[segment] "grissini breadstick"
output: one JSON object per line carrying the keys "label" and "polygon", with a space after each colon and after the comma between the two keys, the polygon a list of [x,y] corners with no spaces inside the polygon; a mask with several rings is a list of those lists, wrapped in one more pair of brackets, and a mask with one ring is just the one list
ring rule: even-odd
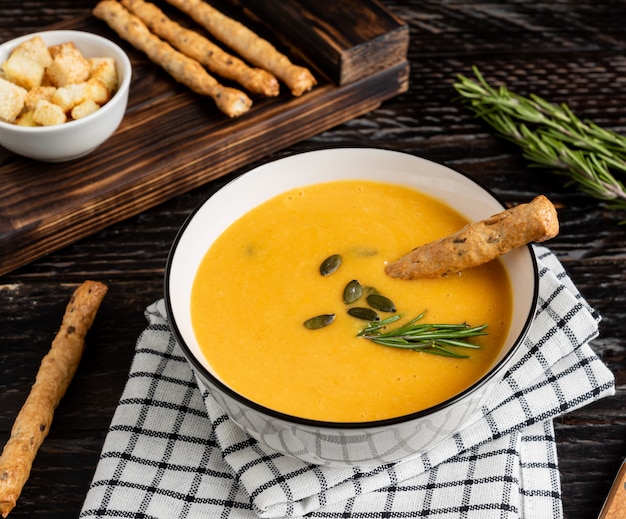
{"label": "grissini breadstick", "polygon": [[140,18],[153,33],[167,41],[182,53],[204,65],[212,72],[224,78],[232,80],[240,84],[250,92],[267,96],[277,96],[279,92],[279,84],[277,79],[269,72],[263,69],[250,67],[240,59],[226,52],[205,37],[194,31],[185,28],[165,15],[161,9],[152,3],[141,0],[122,0],[122,4],[135,15]]}
{"label": "grissini breadstick", "polygon": [[42,360],[33,386],[13,425],[9,439],[0,457],[0,514],[5,518],[14,507],[25,483],[28,479],[34,458],[49,431],[55,409],[64,395],[76,371],[84,349],[86,335],[93,322],[98,309],[107,291],[107,285],[94,281],[85,281],[74,292],[66,308],[61,326],[52,343],[50,350]]}
{"label": "grissini breadstick", "polygon": [[312,88],[316,83],[314,76],[307,68],[294,65],[285,55],[281,53],[271,44],[240,23],[217,10],[202,0],[166,0],[171,4],[192,18],[206,29],[217,39],[236,52],[244,59],[256,66],[267,70],[276,76],[288,86],[294,96],[299,96]]}
{"label": "grissini breadstick", "polygon": [[519,205],[492,216],[485,220],[470,223],[454,234],[420,246],[398,260],[386,265],[385,272],[391,277],[404,279],[433,278],[461,271],[465,269],[485,263],[515,248],[534,242],[541,242],[556,236],[559,230],[559,225],[556,210],[551,202],[541,194],[529,203]]}
{"label": "grissini breadstick", "polygon": [[185,85],[198,94],[211,97],[221,111],[230,117],[237,117],[248,111],[252,102],[244,92],[221,85],[217,80],[207,73],[200,63],[179,52],[152,33],[140,19],[131,13],[116,0],[103,0],[98,3],[93,10],[94,16],[103,20],[121,37],[143,52],[154,62],[160,66],[177,81]]}

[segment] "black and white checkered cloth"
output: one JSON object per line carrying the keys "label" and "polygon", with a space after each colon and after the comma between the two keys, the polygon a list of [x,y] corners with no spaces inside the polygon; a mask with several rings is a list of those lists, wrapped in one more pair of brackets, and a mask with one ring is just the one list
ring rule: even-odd
{"label": "black and white checkered cloth", "polygon": [[562,516],[559,473],[552,419],[615,392],[614,377],[587,344],[597,336],[599,317],[586,303],[554,255],[544,247],[535,247],[540,269],[540,302],[536,319],[518,357],[474,423],[422,455],[394,464],[365,469],[312,466],[269,450],[252,439],[227,418],[206,389],[196,379],[169,330],[162,300],[152,304],[146,311],[149,324],[139,339],[128,382],[115,413],[80,518],[208,518],[239,519],[301,517],[334,519],[379,518],[558,518]]}

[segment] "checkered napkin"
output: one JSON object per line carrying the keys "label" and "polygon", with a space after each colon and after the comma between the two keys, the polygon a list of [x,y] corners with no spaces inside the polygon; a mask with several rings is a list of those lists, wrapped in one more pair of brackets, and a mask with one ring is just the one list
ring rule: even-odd
{"label": "checkered napkin", "polygon": [[615,392],[613,376],[587,344],[597,335],[599,317],[585,302],[554,255],[544,247],[535,247],[540,269],[540,299],[536,319],[517,358],[476,419],[457,434],[423,454],[398,463],[368,468],[315,467],[275,452],[254,441],[226,416],[206,389],[196,379],[169,330],[162,300],[153,304],[145,311],[149,324],[139,338],[128,381],[111,424],[80,518],[219,518],[240,519],[302,517],[335,519],[378,518],[558,518],[562,516],[558,467],[552,419]]}

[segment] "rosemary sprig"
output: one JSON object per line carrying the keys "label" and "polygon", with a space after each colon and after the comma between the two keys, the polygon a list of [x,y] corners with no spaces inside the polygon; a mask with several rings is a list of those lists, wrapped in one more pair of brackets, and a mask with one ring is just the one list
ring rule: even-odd
{"label": "rosemary sprig", "polygon": [[476,349],[481,347],[471,343],[467,339],[488,334],[484,330],[488,324],[472,327],[465,323],[457,324],[415,324],[424,317],[425,311],[415,318],[393,330],[383,331],[389,325],[401,318],[399,313],[383,320],[371,322],[359,332],[359,336],[381,345],[458,358],[465,358],[469,356],[460,354],[450,348],[456,347]]}
{"label": "rosemary sprig", "polygon": [[461,97],[461,101],[502,136],[520,146],[526,159],[535,167],[549,168],[555,172],[569,177],[568,185],[573,185],[586,194],[606,202],[608,207],[615,209],[626,209],[626,187],[613,175],[626,173],[626,137],[611,130],[602,128],[588,120],[583,121],[574,115],[566,104],[554,105],[534,94],[526,97],[517,94],[502,86],[496,89],[489,85],[477,68],[473,67],[476,80],[460,75],[454,86]]}

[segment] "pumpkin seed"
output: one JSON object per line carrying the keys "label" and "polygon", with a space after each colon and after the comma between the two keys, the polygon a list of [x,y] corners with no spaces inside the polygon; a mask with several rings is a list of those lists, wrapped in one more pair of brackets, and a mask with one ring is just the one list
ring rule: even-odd
{"label": "pumpkin seed", "polygon": [[370,322],[375,321],[380,321],[380,318],[376,312],[370,308],[362,307],[353,307],[348,310],[348,314],[356,318]]}
{"label": "pumpkin seed", "polygon": [[370,306],[375,309],[383,312],[387,312],[392,313],[396,311],[396,308],[393,302],[388,298],[380,294],[376,293],[372,293],[367,296],[367,301]]}
{"label": "pumpkin seed", "polygon": [[341,255],[337,254],[333,254],[327,258],[321,263],[320,268],[320,272],[322,276],[327,276],[335,272],[339,267],[341,265],[342,259]]}
{"label": "pumpkin seed", "polygon": [[351,280],[344,289],[343,294],[343,301],[345,304],[349,304],[353,303],[359,299],[362,295],[363,291],[361,284],[356,280]]}
{"label": "pumpkin seed", "polygon": [[308,319],[304,322],[304,326],[308,329],[313,330],[322,328],[329,325],[333,322],[335,318],[335,314],[322,314]]}

